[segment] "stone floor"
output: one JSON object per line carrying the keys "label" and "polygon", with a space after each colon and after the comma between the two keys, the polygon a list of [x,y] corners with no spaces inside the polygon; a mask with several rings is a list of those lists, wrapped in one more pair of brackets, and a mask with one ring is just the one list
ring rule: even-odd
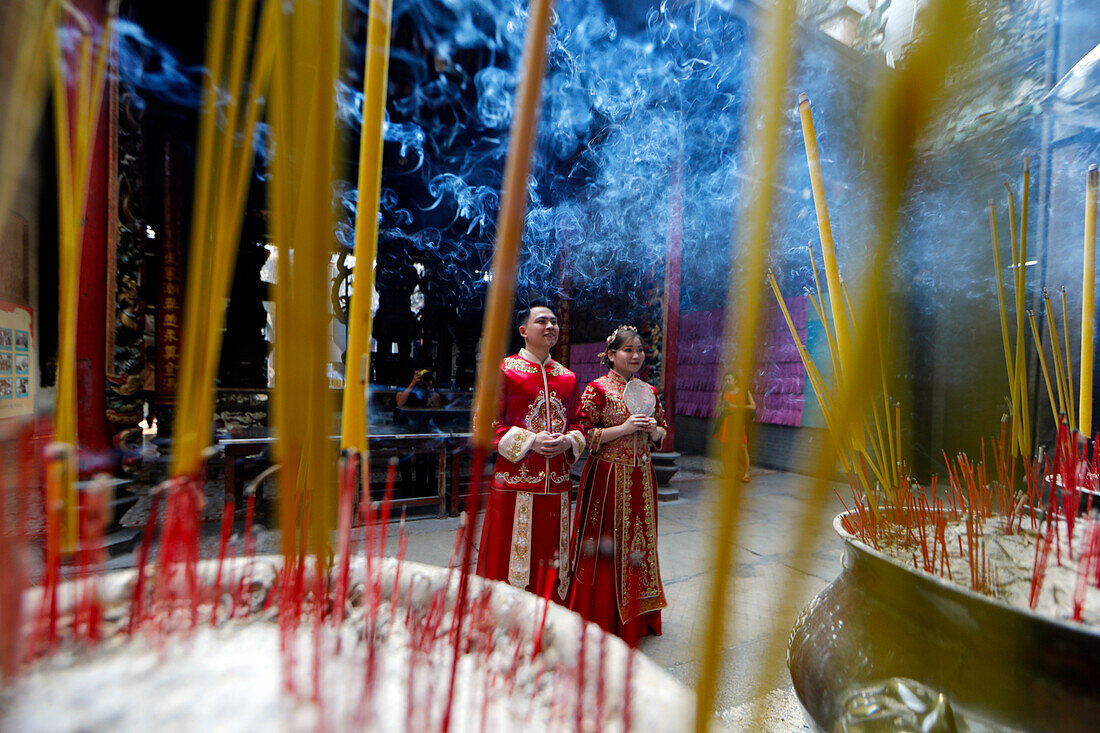
{"label": "stone floor", "polygon": [[[805,559],[792,558],[793,525],[804,504],[801,498],[811,485],[804,476],[755,469],[749,483],[733,549],[733,563],[727,600],[727,629],[722,646],[723,671],[715,700],[719,716],[735,730],[750,730],[750,703],[756,701],[761,707],[760,725],[771,731],[806,731],[785,663],[787,637],[799,610],[840,572],[841,543],[831,531],[832,517],[844,508],[833,494],[811,526],[819,533],[813,553]],[[680,500],[660,505],[659,554],[669,607],[663,613],[663,636],[640,641],[640,649],[690,687],[698,680],[697,664],[705,622],[704,613],[709,593],[715,532],[710,526],[711,498],[709,481],[700,473],[704,461],[686,456],[691,473],[674,478],[680,489]],[[771,642],[775,656],[765,668],[769,676],[760,682],[762,665]],[[780,594],[785,589],[791,594],[790,608],[782,612]]]}
{"label": "stone floor", "polygon": [[[801,475],[753,469],[735,540],[727,601],[727,630],[721,646],[723,669],[716,697],[716,711],[731,730],[807,731],[785,664],[786,640],[799,610],[839,573],[841,544],[831,529],[832,518],[844,508],[831,490],[824,508],[810,520],[816,536],[812,553],[804,558],[793,558],[794,526],[812,482]],[[663,611],[663,636],[643,639],[638,648],[684,683],[694,688],[698,678],[697,666],[705,623],[703,612],[709,593],[713,547],[715,543],[709,462],[699,456],[683,456],[679,463],[681,470],[673,480],[680,498],[659,504],[659,544],[660,564],[669,606]],[[427,518],[406,522],[408,559],[445,566],[451,558],[460,518]],[[278,552],[278,532],[260,528],[257,552]],[[216,552],[217,522],[206,524],[204,557]],[[765,680],[761,683],[761,665],[772,644],[772,655]],[[391,525],[387,553],[396,553],[396,525]],[[792,600],[787,609],[780,608],[782,592],[788,591]],[[110,564],[123,567],[131,556],[116,557]],[[761,706],[758,718],[751,705]]]}
{"label": "stone floor", "polygon": [[[785,664],[786,640],[799,610],[840,572],[841,543],[831,530],[832,518],[844,508],[833,493],[812,525],[819,534],[814,553],[800,560],[791,557],[795,519],[799,516],[811,480],[801,475],[753,469],[734,550],[731,584],[727,597],[728,627],[722,646],[723,671],[716,696],[718,715],[733,730],[750,730],[753,717],[750,705],[754,700],[762,707],[756,729],[780,732],[812,730],[804,724]],[[659,561],[669,605],[662,615],[663,636],[643,638],[638,648],[692,688],[697,680],[697,664],[705,623],[702,613],[708,597],[715,532],[711,526],[711,505],[708,462],[701,457],[683,456],[680,473],[672,480],[680,490],[680,499],[659,504]],[[408,558],[432,564],[446,564],[451,556],[458,518],[416,520],[408,523]],[[774,677],[760,686],[760,667],[770,642],[778,641],[778,652],[769,667]],[[779,613],[779,590],[791,588],[795,601],[786,616]]]}

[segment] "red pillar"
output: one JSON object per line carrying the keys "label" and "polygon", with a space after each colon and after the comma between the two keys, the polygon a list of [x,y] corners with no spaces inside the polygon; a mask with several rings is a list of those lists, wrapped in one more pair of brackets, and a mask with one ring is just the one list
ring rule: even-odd
{"label": "red pillar", "polygon": [[[76,356],[78,413],[79,462],[81,475],[86,476],[99,471],[113,471],[118,460],[111,448],[109,424],[106,415],[106,332],[107,316],[106,287],[108,246],[107,227],[114,217],[108,211],[108,193],[110,177],[108,154],[109,127],[108,123],[109,105],[106,99],[102,105],[91,165],[81,259],[78,303]],[[101,28],[104,21],[105,0],[77,0],[74,4]],[[69,88],[70,104],[75,103],[75,89]]]}
{"label": "red pillar", "polygon": [[678,351],[678,337],[680,314],[680,305],[682,242],[683,190],[681,164],[678,159],[673,168],[670,201],[670,217],[665,256],[663,345],[662,356],[664,362],[662,371],[663,395],[669,431],[661,447],[662,451],[672,451],[674,441],[674,420],[676,404],[676,366]]}

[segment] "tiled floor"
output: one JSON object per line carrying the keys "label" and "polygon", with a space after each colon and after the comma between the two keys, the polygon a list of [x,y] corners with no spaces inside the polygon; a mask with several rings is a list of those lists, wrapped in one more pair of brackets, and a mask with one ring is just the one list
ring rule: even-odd
{"label": "tiled floor", "polygon": [[[830,529],[833,516],[844,509],[832,493],[811,525],[818,534],[809,557],[793,558],[793,526],[805,503],[802,498],[808,491],[810,479],[792,474],[756,471],[748,485],[734,543],[729,589],[726,597],[727,627],[722,647],[722,671],[715,706],[732,725],[741,706],[774,690],[768,708],[788,713],[796,709],[785,664],[786,640],[799,610],[839,572],[840,543]],[[639,648],[685,683],[693,687],[698,679],[697,662],[705,629],[704,607],[710,599],[712,551],[716,537],[710,526],[711,500],[708,480],[691,477],[679,482],[680,500],[661,506],[659,546],[662,573],[670,603],[663,616],[663,637],[644,639]],[[771,730],[804,730],[800,718],[786,720],[770,715]],[[767,681],[761,682],[761,662],[768,654],[769,641],[773,646]],[[780,607],[783,590],[791,596],[790,607],[785,612]]]}
{"label": "tiled floor", "polygon": [[[809,556],[793,558],[794,525],[806,502],[812,480],[800,475],[755,470],[746,492],[733,553],[731,580],[726,603],[728,623],[722,647],[723,670],[715,703],[720,716],[736,730],[740,721],[750,719],[746,712],[747,703],[758,698],[765,702],[767,731],[807,731],[799,716],[785,664],[786,640],[799,610],[838,574],[841,545],[831,529],[832,518],[844,508],[829,488],[824,507],[811,521],[812,532],[818,533]],[[642,639],[639,648],[690,687],[698,681],[696,666],[706,623],[702,612],[709,596],[713,547],[716,537],[711,521],[713,503],[704,459],[683,457],[684,471],[674,479],[681,498],[659,505],[659,549],[661,569],[669,605],[662,614],[663,636]],[[435,564],[446,564],[453,548],[458,518],[417,520],[407,524],[409,559]],[[768,652],[769,641],[777,652],[769,666],[770,680],[759,684],[761,662]],[[785,614],[779,607],[782,590],[789,590],[795,600]]]}

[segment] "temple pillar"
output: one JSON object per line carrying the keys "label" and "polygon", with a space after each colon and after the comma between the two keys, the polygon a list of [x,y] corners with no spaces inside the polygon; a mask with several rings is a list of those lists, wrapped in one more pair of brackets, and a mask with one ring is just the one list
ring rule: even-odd
{"label": "temple pillar", "polygon": [[663,303],[662,392],[669,430],[661,446],[661,451],[673,451],[674,429],[676,401],[676,365],[678,354],[681,288],[683,190],[681,165],[677,163],[673,167],[670,203],[670,217],[666,247]]}
{"label": "temple pillar", "polygon": [[[102,104],[89,173],[88,193],[82,244],[79,282],[76,347],[77,433],[79,437],[79,470],[83,477],[102,471],[113,472],[118,460],[112,449],[106,407],[105,354],[107,311],[108,202],[110,182],[108,104]],[[105,0],[75,0],[74,4],[100,27],[105,19]],[[76,89],[69,88],[71,103],[75,103]]]}
{"label": "temple pillar", "polygon": [[145,346],[145,302],[143,294],[147,225],[143,216],[144,182],[144,136],[142,128],[143,105],[129,81],[114,78],[109,83],[109,176],[108,243],[106,284],[107,288],[106,365],[106,408],[112,434],[112,445],[119,452],[123,471],[132,472],[140,465],[143,434],[141,426],[145,396],[143,389],[146,363]]}

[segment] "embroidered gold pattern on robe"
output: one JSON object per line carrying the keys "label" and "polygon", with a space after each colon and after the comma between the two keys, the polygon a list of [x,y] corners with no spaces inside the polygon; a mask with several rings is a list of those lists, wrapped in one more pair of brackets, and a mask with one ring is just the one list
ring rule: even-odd
{"label": "embroidered gold pattern on robe", "polygon": [[558,565],[559,570],[558,583],[558,594],[560,599],[565,600],[569,587],[570,574],[569,569],[570,493],[564,492],[560,495],[559,540]]}
{"label": "embroidered gold pattern on robe", "polygon": [[550,425],[547,425],[547,394],[545,390],[540,390],[539,394],[529,407],[525,420],[525,427],[532,432],[539,432],[564,433],[567,425],[566,412],[564,405],[559,397],[551,390],[549,397]]}
{"label": "embroidered gold pattern on robe", "polygon": [[531,521],[533,502],[533,494],[526,492],[516,492],[511,548],[509,556],[508,575],[508,584],[520,588],[526,588],[530,580]]}
{"label": "embroidered gold pattern on robe", "polygon": [[524,359],[510,355],[503,360],[503,370],[515,370],[523,373],[536,374],[540,373],[540,368]]}
{"label": "embroidered gold pattern on robe", "polygon": [[[612,371],[594,382],[602,389],[605,399],[601,407],[596,398],[596,387],[590,385],[582,396],[582,408],[591,424],[603,426],[614,426],[623,424],[630,414],[622,395],[628,381]],[[614,440],[603,442],[601,428],[591,428],[586,433],[590,451],[600,459],[627,466],[643,465],[649,463],[651,447],[648,434],[640,433],[623,436]],[[663,409],[658,400],[654,416],[661,427],[665,425]]]}
{"label": "embroidered gold pattern on robe", "polygon": [[[616,579],[619,617],[624,622],[635,616],[665,607],[666,603],[660,578],[656,545],[654,493],[651,481],[652,471],[648,466],[641,470],[642,518],[635,522],[630,507],[632,497],[629,484],[630,469],[616,464],[614,471],[616,501],[615,510]],[[636,598],[631,598],[632,591]]]}
{"label": "embroidered gold pattern on robe", "polygon": [[[524,484],[543,483],[547,480],[545,471],[540,471],[536,474],[528,473],[525,464],[519,464],[519,472],[515,474],[499,471],[494,474],[494,480],[500,484],[514,486]],[[554,485],[560,485],[569,483],[571,479],[568,473],[557,475],[551,473],[550,478],[550,483]],[[534,493],[545,493],[543,492],[531,492]]]}
{"label": "embroidered gold pattern on robe", "polygon": [[525,464],[519,464],[519,472],[513,475],[500,471],[496,472],[494,479],[502,484],[517,485],[523,483],[529,483],[544,482],[546,478],[545,471],[540,471],[536,474],[529,474]]}
{"label": "embroidered gold pattern on robe", "polygon": [[509,441],[508,445],[505,448],[506,458],[515,464],[520,460],[523,447],[524,438],[520,436],[516,436],[516,438]]}

